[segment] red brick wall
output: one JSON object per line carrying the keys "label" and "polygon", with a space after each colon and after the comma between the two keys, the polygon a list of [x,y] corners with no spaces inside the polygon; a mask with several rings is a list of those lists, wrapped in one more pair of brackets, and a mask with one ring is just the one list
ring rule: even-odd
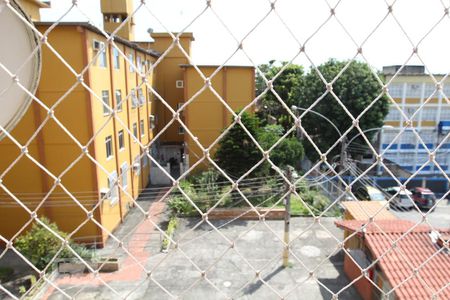
{"label": "red brick wall", "polygon": [[[374,298],[372,297],[373,291],[373,286],[371,282],[365,278],[361,278],[356,281],[353,285],[364,300],[371,300]],[[352,281],[356,278],[362,274],[360,269],[347,254],[345,254],[344,261],[344,271],[348,278]]]}

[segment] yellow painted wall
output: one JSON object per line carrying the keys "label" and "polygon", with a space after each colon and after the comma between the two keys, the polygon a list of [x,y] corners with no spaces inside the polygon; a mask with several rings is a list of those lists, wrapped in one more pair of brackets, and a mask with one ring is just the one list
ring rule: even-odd
{"label": "yellow painted wall", "polygon": [[[185,120],[186,124],[201,145],[206,148],[213,144],[215,140],[219,137],[221,133],[231,122],[231,114],[214,94],[209,90],[205,90],[200,94],[187,106],[185,114]],[[214,76],[211,82],[213,88],[227,103],[233,111],[235,111],[243,108],[253,100],[255,96],[254,81],[254,67],[226,67]],[[185,67],[185,99],[189,99],[200,90],[205,83],[195,69],[191,67]],[[186,132],[185,139],[188,145],[190,164],[194,164],[203,154],[200,148],[195,144],[190,136]],[[201,71],[208,77],[213,73],[216,67],[200,67]],[[247,111],[253,112],[253,106]],[[213,148],[212,155],[213,155],[216,144]]]}
{"label": "yellow painted wall", "polygon": [[[57,224],[63,231],[70,232],[76,229],[74,238],[79,241],[91,241],[104,242],[108,235],[100,230],[91,220],[82,225],[87,219],[86,213],[70,198],[72,196],[89,211],[98,203],[100,189],[108,187],[108,176],[115,170],[120,178],[120,166],[126,161],[130,167],[128,174],[128,186],[125,192],[121,192],[119,201],[114,205],[108,200],[104,201],[94,213],[94,217],[109,231],[113,231],[121,221],[131,203],[148,183],[149,165],[138,175],[131,171],[132,159],[141,152],[136,143],[129,143],[130,136],[125,129],[131,122],[142,119],[145,125],[145,135],[139,137],[143,145],[147,145],[154,134],[149,131],[148,115],[152,110],[145,87],[143,89],[145,99],[143,107],[131,109],[131,100],[126,101],[126,97],[130,90],[138,85],[137,73],[129,71],[124,58],[120,57],[120,69],[111,70],[110,49],[107,49],[108,64],[106,68],[99,66],[98,58],[84,75],[84,81],[99,98],[77,83],[76,77],[48,48],[44,46],[42,75],[37,95],[41,101],[50,106],[60,101],[54,110],[54,115],[73,138],[64,131],[55,121],[50,119],[29,145],[28,151],[31,156],[56,176],[61,178],[61,183],[72,195],[67,195],[62,188],[58,187],[50,194],[39,214],[44,214]],[[25,157],[14,164],[14,160],[20,155],[20,149],[7,139],[0,141],[0,172],[5,172],[9,166],[13,165],[2,181],[7,188],[33,209],[52,187],[55,181],[29,159]],[[58,26],[49,34],[48,41],[78,74],[90,62],[95,60],[93,56],[97,53],[92,48],[94,39],[104,41],[103,37],[80,26]],[[0,235],[10,239],[25,223],[31,217],[4,191],[0,191],[0,217],[2,221],[0,227]],[[25,144],[47,116],[47,111],[34,103],[12,133],[19,143]],[[117,115],[121,122],[103,114],[102,90],[109,91],[110,103],[114,109],[116,101],[115,92],[118,89],[122,90],[123,108]],[[154,58],[121,44],[117,45],[126,53],[133,52],[135,58],[138,52],[143,60],[154,61]],[[105,137],[113,136],[113,157],[106,159]],[[89,153],[97,163],[92,162],[88,157],[82,155],[82,150],[77,142],[83,146],[94,136],[94,140],[88,147]],[[119,129],[124,129],[125,149],[120,151],[116,145]],[[152,84],[154,76],[148,76],[147,81]],[[39,26],[39,30],[45,31],[47,26]],[[64,95],[71,88],[71,92]]]}
{"label": "yellow painted wall", "polygon": [[[155,78],[155,85],[157,93],[163,98],[172,109],[176,110],[178,103],[183,102],[184,96],[184,89],[176,87],[176,80],[184,80],[184,76],[183,71],[180,66],[188,63],[188,59],[178,47],[175,47],[166,53],[173,41],[172,37],[167,33],[152,33],[152,37],[155,42],[150,43],[150,47],[164,55],[164,59],[156,66],[155,70],[157,74]],[[173,142],[182,143],[184,140],[184,136],[178,133],[180,124],[177,121],[164,131],[161,137],[161,142]],[[172,119],[173,115],[167,107],[158,100],[154,100],[158,103],[157,109],[158,123],[157,127],[158,131],[162,130]],[[193,39],[192,33],[184,33],[180,38],[180,44],[186,53],[190,55],[191,43]]]}

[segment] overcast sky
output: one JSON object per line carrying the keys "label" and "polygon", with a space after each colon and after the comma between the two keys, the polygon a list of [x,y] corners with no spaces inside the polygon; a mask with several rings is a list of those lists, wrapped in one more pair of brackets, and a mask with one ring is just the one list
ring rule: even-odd
{"label": "overcast sky", "polygon": [[[384,18],[388,11],[385,0],[332,0],[328,1],[312,0],[280,0],[275,3],[276,15],[273,11],[244,41],[244,49],[256,64],[264,63],[270,60],[292,60],[299,51],[299,45],[283,24],[284,22],[298,41],[306,44],[305,49],[310,60],[317,65],[330,58],[345,59],[353,58],[358,48],[339,23],[338,19],[359,46]],[[168,30],[179,31],[188,26],[185,30],[193,32],[195,37],[192,53],[195,64],[221,64],[236,50],[237,43],[216,17],[212,11],[208,10],[190,25],[188,24],[206,8],[206,0],[147,0],[147,8],[143,7],[136,14],[136,35],[138,40],[148,40],[147,28],[152,28],[155,32]],[[444,15],[444,4],[448,6],[448,0],[398,0],[393,6],[393,13],[415,45],[436,25],[429,35],[419,45],[419,55],[432,73],[446,73],[450,71],[450,61],[448,53],[450,48],[450,18]],[[383,65],[403,64],[410,57],[413,47],[391,14],[385,20],[365,43],[362,47],[364,58],[357,56],[361,60],[366,59],[373,68],[381,69]],[[236,38],[240,40],[250,32],[264,17],[270,10],[270,2],[266,0],[211,0],[212,6]],[[68,21],[81,21],[86,19],[79,10],[83,11],[97,26],[102,26],[99,0],[79,0],[79,7],[67,15],[63,20]],[[72,0],[53,0],[51,9],[42,10],[42,20],[54,21],[70,8]],[[244,52],[238,51],[228,64],[251,64]],[[330,10],[327,3],[332,7],[339,2],[335,12],[336,18],[331,18],[315,35],[314,32],[330,17]],[[293,62],[309,67],[311,62],[301,53]],[[412,64],[422,64],[416,56],[407,63]],[[139,6],[140,0],[135,0],[135,8]],[[159,20],[155,19],[149,11],[153,13]]]}

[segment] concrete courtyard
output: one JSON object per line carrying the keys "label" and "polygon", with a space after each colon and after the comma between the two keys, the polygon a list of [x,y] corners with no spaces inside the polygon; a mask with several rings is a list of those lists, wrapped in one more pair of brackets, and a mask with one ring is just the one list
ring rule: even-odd
{"label": "concrete courtyard", "polygon": [[[177,247],[173,245],[167,253],[160,253],[160,239],[154,236],[149,239],[144,247],[150,255],[142,258],[141,262],[151,274],[145,273],[137,264],[125,266],[125,276],[119,277],[108,274],[99,275],[109,286],[118,291],[119,296],[92,275],[83,275],[63,276],[56,283],[59,288],[69,295],[77,299],[113,299],[117,298],[138,299],[169,299],[177,297],[184,299],[278,299],[331,299],[333,293],[341,292],[338,299],[360,299],[353,287],[344,288],[350,283],[343,272],[343,255],[336,250],[337,241],[333,236],[341,240],[344,234],[334,226],[334,218],[322,218],[319,225],[311,218],[293,218],[291,224],[291,240],[295,239],[290,257],[290,267],[282,268],[282,248],[283,221],[237,221],[224,226],[225,221],[213,222],[214,226],[219,228],[220,234],[208,224],[198,219],[181,219],[175,238],[178,242]],[[46,296],[50,299],[63,299],[67,297],[54,288],[51,293]]]}

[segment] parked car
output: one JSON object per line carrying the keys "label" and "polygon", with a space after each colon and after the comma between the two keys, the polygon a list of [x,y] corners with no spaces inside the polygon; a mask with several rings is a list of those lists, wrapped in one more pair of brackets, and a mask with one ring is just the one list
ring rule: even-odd
{"label": "parked car", "polygon": [[[412,193],[408,190],[400,190],[400,187],[396,186],[397,187],[390,187],[383,190],[388,193],[391,197],[395,195],[395,196],[390,202],[390,206],[392,207],[396,207],[402,209],[411,209],[414,205],[412,199],[411,201],[412,195]],[[389,197],[388,201],[391,198]]]}
{"label": "parked car", "polygon": [[427,210],[431,209],[434,205],[436,201],[436,197],[435,195],[430,189],[421,187],[417,187],[411,190],[412,194],[412,197],[417,206],[422,209],[427,209]]}
{"label": "parked car", "polygon": [[368,185],[362,185],[358,187],[357,187],[354,193],[354,194],[358,200],[379,201],[384,201],[386,200],[384,194],[378,189],[372,186]]}

